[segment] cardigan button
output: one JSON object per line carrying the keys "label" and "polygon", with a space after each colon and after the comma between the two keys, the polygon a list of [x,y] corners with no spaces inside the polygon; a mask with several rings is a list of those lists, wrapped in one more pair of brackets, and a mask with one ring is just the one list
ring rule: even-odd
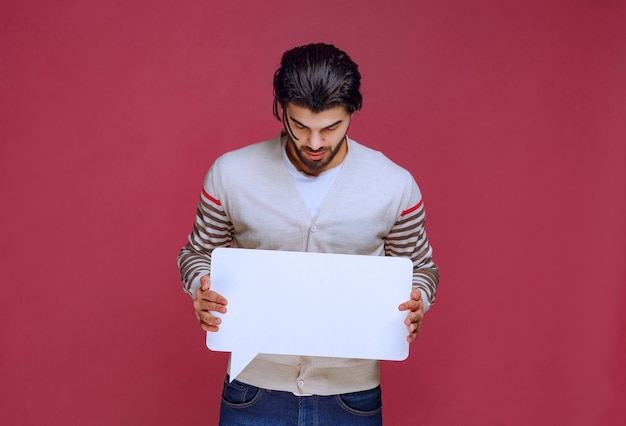
{"label": "cardigan button", "polygon": [[311,232],[316,232],[317,228],[316,230],[316,226],[312,226],[311,228]]}

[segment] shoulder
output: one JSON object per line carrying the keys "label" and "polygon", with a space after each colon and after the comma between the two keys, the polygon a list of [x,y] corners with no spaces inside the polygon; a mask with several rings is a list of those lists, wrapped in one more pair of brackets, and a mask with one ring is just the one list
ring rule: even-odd
{"label": "shoulder", "polygon": [[398,209],[403,210],[409,206],[413,206],[421,200],[422,196],[419,186],[410,172],[390,159],[381,152],[363,145],[350,139],[349,151],[352,156],[344,165],[350,176],[350,181],[365,191],[375,190],[376,196],[399,201]]}
{"label": "shoulder", "polygon": [[361,144],[353,140],[349,139],[349,151],[352,156],[351,160],[361,173],[373,176],[377,179],[383,177],[387,180],[399,180],[407,182],[412,181],[413,178],[410,172],[390,159],[381,152]]}
{"label": "shoulder", "polygon": [[275,153],[280,153],[280,137],[278,136],[273,139],[255,143],[227,152],[218,157],[213,166],[215,168],[224,168],[228,169],[234,167],[239,167],[243,165],[247,167],[252,167],[256,164],[260,164],[272,158],[277,157]]}
{"label": "shoulder", "polygon": [[270,140],[254,143],[226,153],[217,158],[206,175],[204,183],[205,189],[216,192],[220,196],[224,196],[219,189],[247,188],[251,186],[251,182],[258,182],[270,179],[274,179],[279,170],[282,162],[280,135]]}

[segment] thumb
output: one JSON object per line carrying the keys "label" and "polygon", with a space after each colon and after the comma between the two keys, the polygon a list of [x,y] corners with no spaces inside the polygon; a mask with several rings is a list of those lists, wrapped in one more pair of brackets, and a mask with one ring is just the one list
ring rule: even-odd
{"label": "thumb", "polygon": [[204,291],[208,290],[210,287],[210,276],[208,275],[204,275],[204,276],[200,278],[201,290]]}
{"label": "thumb", "polygon": [[418,290],[420,289],[413,289],[412,292],[411,297],[412,295],[412,299],[418,301],[422,299],[422,296],[420,291]]}

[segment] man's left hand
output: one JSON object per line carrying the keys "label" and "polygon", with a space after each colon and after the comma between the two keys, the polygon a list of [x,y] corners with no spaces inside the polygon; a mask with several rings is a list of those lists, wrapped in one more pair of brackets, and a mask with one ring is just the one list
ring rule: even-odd
{"label": "man's left hand", "polygon": [[404,322],[406,325],[409,333],[406,340],[411,343],[417,339],[418,332],[421,327],[424,315],[424,306],[421,297],[421,292],[417,289],[413,289],[411,293],[411,299],[399,305],[398,309],[401,311],[409,311],[409,312]]}

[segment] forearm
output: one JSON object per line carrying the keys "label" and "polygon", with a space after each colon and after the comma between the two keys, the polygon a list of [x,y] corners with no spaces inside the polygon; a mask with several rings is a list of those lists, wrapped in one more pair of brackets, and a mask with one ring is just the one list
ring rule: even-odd
{"label": "forearm", "polygon": [[432,257],[432,249],[427,238],[425,228],[425,211],[421,199],[417,204],[405,211],[393,227],[387,238],[386,245],[386,255],[401,256],[409,258],[413,264],[413,287],[420,290],[426,311],[435,301],[435,295],[439,280],[439,271]]}
{"label": "forearm", "polygon": [[233,226],[224,211],[219,201],[208,194],[206,190],[202,190],[201,199],[197,209],[196,218],[193,229],[188,238],[188,243],[181,250],[177,262],[184,290],[194,297],[197,290],[200,286],[199,281],[200,277],[209,274],[211,269],[211,255],[213,250],[218,247],[227,247],[231,245]]}
{"label": "forearm", "polygon": [[431,260],[428,266],[415,268],[413,276],[413,287],[419,289],[422,295],[422,299],[424,304],[424,311],[426,312],[435,301],[435,295],[439,280],[439,272],[437,267]]}
{"label": "forearm", "polygon": [[179,271],[184,291],[188,293],[190,296],[195,297],[195,293],[200,286],[200,278],[204,275],[210,274],[210,255],[212,250],[203,252],[201,252],[194,248],[191,242],[184,246],[181,250],[177,260],[177,264]]}

